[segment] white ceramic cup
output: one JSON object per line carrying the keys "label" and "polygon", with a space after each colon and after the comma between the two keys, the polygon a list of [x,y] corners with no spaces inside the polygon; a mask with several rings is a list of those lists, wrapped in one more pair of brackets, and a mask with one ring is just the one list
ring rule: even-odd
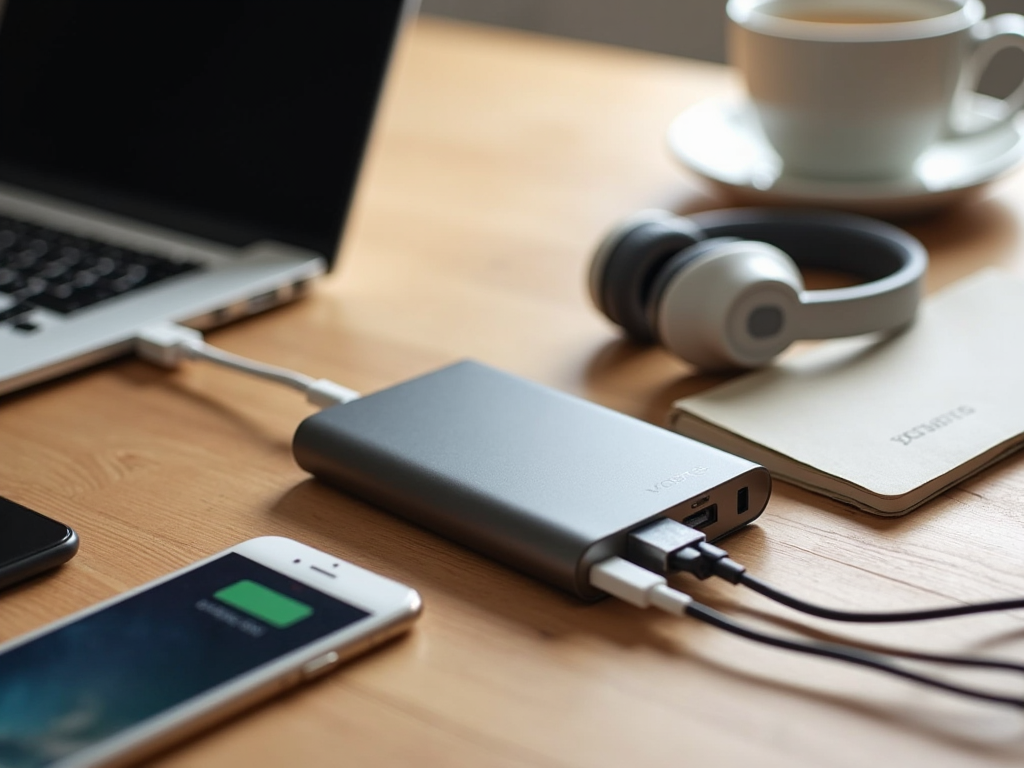
{"label": "white ceramic cup", "polygon": [[936,141],[1004,126],[1024,104],[1024,81],[989,114],[980,114],[977,104],[991,105],[974,96],[978,81],[994,55],[1008,46],[1024,50],[1024,15],[1004,14],[986,19],[982,0],[728,0],[730,61],[740,70],[765,136],[782,158],[786,174],[838,180],[892,179],[908,175],[922,152]]}

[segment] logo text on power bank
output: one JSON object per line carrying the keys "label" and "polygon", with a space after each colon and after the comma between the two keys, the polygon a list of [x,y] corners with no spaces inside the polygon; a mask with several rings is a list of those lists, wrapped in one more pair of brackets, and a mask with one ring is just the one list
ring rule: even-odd
{"label": "logo text on power bank", "polygon": [[674,486],[687,481],[688,479],[702,475],[708,471],[708,467],[696,466],[686,471],[676,474],[657,483],[653,486],[646,489],[648,492],[657,493],[664,489],[668,489]]}

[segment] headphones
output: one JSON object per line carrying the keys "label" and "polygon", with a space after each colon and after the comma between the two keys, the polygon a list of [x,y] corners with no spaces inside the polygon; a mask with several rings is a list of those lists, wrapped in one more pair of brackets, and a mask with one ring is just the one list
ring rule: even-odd
{"label": "headphones", "polygon": [[[700,367],[714,369],[763,366],[795,340],[841,337],[900,328],[914,319],[928,260],[924,246],[907,232],[883,222],[858,215],[824,211],[801,211],[747,208],[706,212],[683,217],[661,210],[640,211],[617,226],[602,241],[591,264],[589,279],[591,297],[598,308],[637,342],[659,342],[676,355]],[[799,268],[839,271],[866,281],[851,287],[806,291]]]}

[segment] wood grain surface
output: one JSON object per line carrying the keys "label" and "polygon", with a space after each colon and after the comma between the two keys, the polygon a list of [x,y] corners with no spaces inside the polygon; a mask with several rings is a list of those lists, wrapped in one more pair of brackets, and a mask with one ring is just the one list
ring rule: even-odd
{"label": "wood grain surface", "polygon": [[[1024,722],[1020,711],[960,699],[872,672],[765,648],[696,624],[606,601],[587,605],[310,479],[291,459],[290,435],[311,408],[289,390],[197,363],[170,373],[127,358],[0,400],[0,493],[61,519],[80,531],[80,555],[58,571],[0,596],[0,640],[17,635],[255,535],[288,535],[412,585],[424,594],[425,614],[411,635],[162,756],[160,765],[449,766],[807,766],[1019,766],[1024,760]],[[213,332],[209,340],[225,349],[371,392],[462,358],[477,359],[662,425],[672,399],[716,383],[659,350],[631,347],[588,303],[584,276],[593,247],[613,221],[641,207],[694,211],[730,204],[674,163],[663,137],[671,118],[703,98],[738,89],[732,72],[721,66],[447,22],[420,20],[399,50],[337,270],[302,301]],[[814,599],[838,606],[897,609],[1024,595],[1024,454],[1009,458],[901,520],[877,518],[779,483],[761,520],[725,543],[756,575]],[[926,243],[933,257],[927,285],[933,290],[988,264],[1023,273],[1024,176],[1002,178],[956,209],[901,223]],[[815,632],[893,646],[1024,657],[1024,612],[916,625],[856,628],[809,621]],[[736,588],[679,581],[699,598],[782,633],[796,617]],[[1024,680],[989,674],[952,676],[1021,695]]]}

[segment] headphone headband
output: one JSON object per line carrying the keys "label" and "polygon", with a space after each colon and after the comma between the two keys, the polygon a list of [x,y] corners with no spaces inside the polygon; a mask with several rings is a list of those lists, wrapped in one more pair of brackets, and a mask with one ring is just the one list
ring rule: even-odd
{"label": "headphone headband", "polygon": [[800,299],[803,306],[798,329],[794,329],[794,338],[816,339],[849,336],[901,327],[913,319],[922,290],[921,284],[927,268],[927,253],[920,241],[893,225],[863,216],[834,212],[748,208],[705,212],[689,216],[710,238],[728,236],[764,242],[783,250],[800,269],[823,269],[843,272],[865,280],[862,284],[835,289],[802,291]]}

